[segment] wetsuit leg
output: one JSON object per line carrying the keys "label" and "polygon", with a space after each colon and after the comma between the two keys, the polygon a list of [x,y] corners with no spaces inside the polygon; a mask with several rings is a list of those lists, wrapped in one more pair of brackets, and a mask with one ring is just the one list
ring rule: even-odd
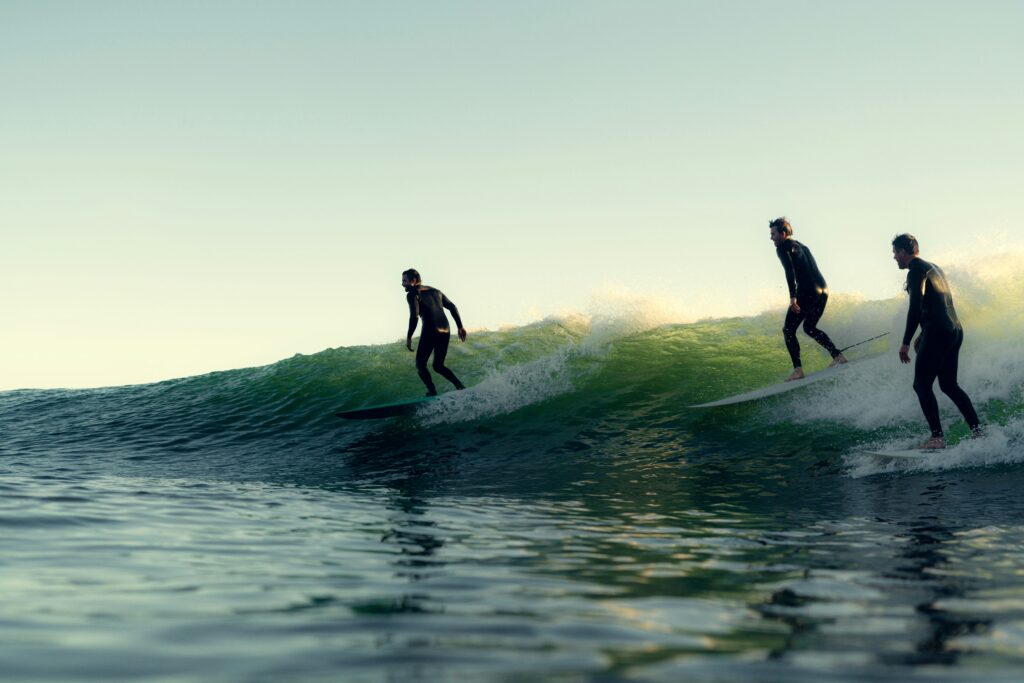
{"label": "wetsuit leg", "polygon": [[450,333],[446,332],[444,333],[438,333],[434,351],[433,370],[447,379],[458,389],[462,389],[465,387],[452,371],[445,366],[445,361],[450,341]]}
{"label": "wetsuit leg", "polygon": [[963,341],[963,329],[958,329],[954,334],[953,342],[942,361],[938,373],[939,388],[953,401],[964,417],[968,425],[973,431],[979,427],[979,418],[968,395],[959,385],[957,380],[959,352]]}
{"label": "wetsuit leg", "polygon": [[801,368],[800,346],[796,336],[796,332],[806,315],[806,310],[801,306],[800,313],[794,313],[791,309],[787,310],[787,314],[784,323],[783,334],[786,346],[791,358],[794,368]]}
{"label": "wetsuit leg", "polygon": [[[808,303],[806,318],[804,322],[804,332],[825,349],[830,354],[832,358],[836,358],[840,353],[826,333],[817,328],[817,324],[820,320],[824,312],[827,303],[828,295],[823,293],[816,299]],[[801,303],[802,310],[805,306]]]}
{"label": "wetsuit leg", "polygon": [[915,364],[915,377],[913,387],[918,396],[921,407],[927,421],[933,437],[941,437],[943,434],[937,401],[933,389],[933,384],[939,373],[940,367],[950,348],[952,340],[946,335],[931,333],[923,333]]}
{"label": "wetsuit leg", "polygon": [[416,355],[416,366],[418,374],[428,390],[428,395],[436,395],[437,391],[430,373],[427,368],[427,362],[432,352],[434,352],[437,339],[436,333],[431,333],[425,330],[421,335],[417,348]]}

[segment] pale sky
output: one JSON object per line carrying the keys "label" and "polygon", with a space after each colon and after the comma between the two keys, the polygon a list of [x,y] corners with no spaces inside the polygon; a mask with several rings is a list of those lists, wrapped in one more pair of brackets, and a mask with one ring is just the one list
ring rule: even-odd
{"label": "pale sky", "polygon": [[6,294],[0,323],[0,388],[97,386],[142,382],[265,363],[330,347],[392,342],[404,336],[407,315],[399,272],[414,266],[458,303],[469,329],[527,323],[558,312],[588,311],[611,292],[660,297],[691,317],[760,311],[787,298],[780,268],[768,239],[767,220],[785,213],[818,259],[833,291],[888,299],[904,279],[892,263],[889,242],[895,232],[914,231],[926,252],[950,258],[1020,233],[1024,215],[1024,43],[1022,2],[668,2],[620,1],[194,2],[0,0],[0,281]]}

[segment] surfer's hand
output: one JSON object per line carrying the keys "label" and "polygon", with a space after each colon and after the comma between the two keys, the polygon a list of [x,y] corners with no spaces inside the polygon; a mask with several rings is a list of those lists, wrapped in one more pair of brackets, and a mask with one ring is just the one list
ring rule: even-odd
{"label": "surfer's hand", "polygon": [[801,310],[796,298],[791,300],[790,311],[795,314],[799,314]]}
{"label": "surfer's hand", "polygon": [[412,344],[412,338],[408,337],[406,342],[406,346],[409,351],[413,351],[414,350]]}
{"label": "surfer's hand", "polygon": [[458,330],[458,336],[460,340],[460,341],[464,342],[466,340],[467,334],[465,328],[461,327]]}
{"label": "surfer's hand", "polygon": [[899,352],[899,357],[901,362],[905,364],[912,362],[909,355],[909,346],[905,344],[900,347]]}

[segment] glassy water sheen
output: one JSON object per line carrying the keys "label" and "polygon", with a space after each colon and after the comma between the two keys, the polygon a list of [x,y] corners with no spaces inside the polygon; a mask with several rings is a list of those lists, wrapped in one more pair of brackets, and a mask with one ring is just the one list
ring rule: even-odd
{"label": "glassy water sheen", "polygon": [[[0,587],[0,670],[5,680],[190,681],[869,681],[1019,681],[1024,673],[1024,501],[1021,330],[988,323],[987,311],[1018,290],[961,276],[966,340],[961,376],[990,429],[985,440],[965,441],[927,463],[882,466],[859,454],[864,447],[900,446],[925,435],[908,374],[884,339],[856,350],[857,361],[842,378],[757,404],[710,411],[688,410],[689,405],[772,382],[787,371],[777,315],[656,327],[645,316],[549,321],[518,329],[477,334],[451,351],[450,363],[475,388],[444,397],[411,417],[371,422],[340,422],[332,412],[419,393],[408,352],[396,345],[336,349],[271,365],[141,386],[81,391],[17,391],[0,394]],[[847,344],[899,326],[903,302],[839,301],[827,315],[829,334]],[[966,435],[950,403],[941,399],[952,440]],[[806,341],[808,365],[826,362]]]}

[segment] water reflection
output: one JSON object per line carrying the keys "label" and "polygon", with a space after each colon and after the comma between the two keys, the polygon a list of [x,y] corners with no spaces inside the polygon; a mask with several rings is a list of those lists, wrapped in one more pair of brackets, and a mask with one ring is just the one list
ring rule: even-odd
{"label": "water reflection", "polygon": [[[908,561],[897,567],[897,572],[927,588],[929,593],[915,607],[916,613],[927,620],[926,635],[917,641],[914,655],[904,658],[903,662],[910,665],[935,664],[954,666],[963,653],[951,644],[957,637],[989,631],[991,619],[952,614],[938,606],[943,601],[965,597],[970,591],[970,577],[960,576],[950,555],[960,540],[957,533],[964,530],[948,527],[938,515],[928,514],[903,524],[909,527],[905,535],[910,541],[900,556]],[[956,502],[946,500],[944,494],[949,484],[939,483],[927,487],[925,495],[929,505],[935,509],[942,509]]]}

